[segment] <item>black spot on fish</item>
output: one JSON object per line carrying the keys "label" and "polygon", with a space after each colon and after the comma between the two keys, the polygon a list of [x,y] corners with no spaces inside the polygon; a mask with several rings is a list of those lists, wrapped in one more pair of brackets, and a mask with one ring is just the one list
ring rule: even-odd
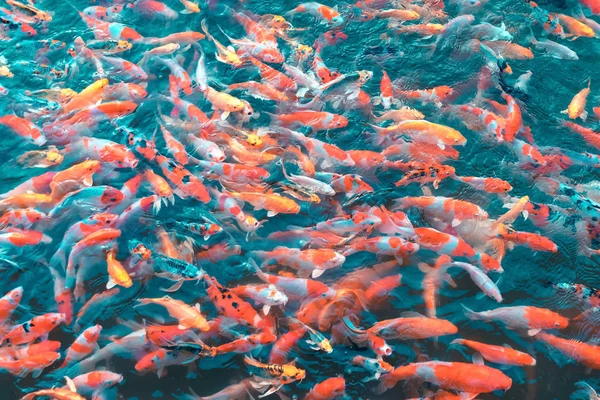
{"label": "black spot on fish", "polygon": [[232,307],[236,309],[238,309],[239,305],[237,302],[232,302]]}

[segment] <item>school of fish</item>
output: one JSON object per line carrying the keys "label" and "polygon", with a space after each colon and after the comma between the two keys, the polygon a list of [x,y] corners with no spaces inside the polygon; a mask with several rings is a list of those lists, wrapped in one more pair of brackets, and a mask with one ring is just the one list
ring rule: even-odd
{"label": "school of fish", "polygon": [[[531,0],[498,3],[485,0],[366,0],[322,3],[195,0],[3,0],[0,12],[0,134],[4,157],[0,204],[0,376],[5,383],[3,399],[290,399],[525,399],[574,398],[597,399],[593,370],[600,370],[600,290],[595,288],[600,250],[600,184],[595,173],[600,166],[600,96],[595,97],[596,77],[578,72],[577,66],[597,56],[577,54],[574,45],[600,38],[600,0],[537,3]],[[539,58],[575,71],[567,79],[578,88],[558,113],[540,109],[531,93],[548,78],[535,67]],[[367,40],[378,44],[362,48],[355,61],[339,62],[345,46]],[[440,67],[438,82],[422,81],[420,69]],[[497,155],[493,165],[471,168],[484,155]],[[445,73],[445,64],[459,65],[455,75]],[[560,146],[548,138],[561,135]]]}

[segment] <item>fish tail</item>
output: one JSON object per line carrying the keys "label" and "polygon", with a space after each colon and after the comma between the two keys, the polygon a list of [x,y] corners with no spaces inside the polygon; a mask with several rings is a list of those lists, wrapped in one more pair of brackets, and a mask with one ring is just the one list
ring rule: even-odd
{"label": "fish tail", "polygon": [[253,259],[249,257],[248,262],[252,267],[255,271],[257,275],[260,279],[264,281],[268,281],[268,278]]}
{"label": "fish tail", "polygon": [[398,380],[394,378],[393,374],[385,374],[379,378],[379,385],[374,389],[375,393],[380,394],[381,394],[385,392],[389,389],[395,386]]}
{"label": "fish tail", "polygon": [[590,398],[594,398],[591,396],[597,396],[597,395],[594,389],[587,383],[583,381],[580,381],[575,384],[576,387],[587,394],[590,395]]}
{"label": "fish tail", "polygon": [[66,255],[65,250],[60,247],[53,256],[50,261],[50,265],[55,269],[57,269],[56,266],[59,265],[61,266],[62,270],[64,270],[66,263]]}
{"label": "fish tail", "polygon": [[344,325],[352,332],[356,334],[364,334],[368,333],[364,330],[359,329],[348,317],[344,317],[342,321],[343,321]]}
{"label": "fish tail", "polygon": [[463,306],[464,313],[466,317],[472,320],[481,320],[483,319],[480,314],[472,310],[465,306],[466,305],[461,304],[462,308]]}
{"label": "fish tail", "polygon": [[378,146],[382,145],[385,137],[384,131],[385,133],[385,128],[383,128],[373,124],[365,124],[368,126],[372,128],[375,132],[376,133],[372,135],[373,142]]}
{"label": "fish tail", "polygon": [[265,365],[259,362],[250,356],[245,356],[244,358],[244,362],[251,366],[253,366],[259,368],[263,368],[267,365]]}
{"label": "fish tail", "polygon": [[214,42],[214,38],[212,36],[208,31],[207,27],[206,26],[206,21],[204,18],[201,22],[201,29],[203,32],[210,40]]}

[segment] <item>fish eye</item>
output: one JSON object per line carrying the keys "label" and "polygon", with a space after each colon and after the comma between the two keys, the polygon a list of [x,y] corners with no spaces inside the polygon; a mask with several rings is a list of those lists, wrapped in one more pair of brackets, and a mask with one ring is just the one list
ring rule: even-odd
{"label": "fish eye", "polygon": [[116,201],[116,199],[117,198],[113,197],[111,198],[110,199],[111,203],[112,202]]}

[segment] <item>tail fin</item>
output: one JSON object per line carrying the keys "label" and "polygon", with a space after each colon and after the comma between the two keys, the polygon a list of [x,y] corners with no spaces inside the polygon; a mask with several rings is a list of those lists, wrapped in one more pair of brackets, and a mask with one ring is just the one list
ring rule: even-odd
{"label": "tail fin", "polygon": [[392,373],[388,374],[385,374],[379,378],[379,385],[374,389],[375,393],[380,394],[384,393],[385,392],[389,389],[395,386],[398,381],[393,375]]}
{"label": "tail fin", "polygon": [[260,279],[266,282],[269,282],[268,276],[263,272],[257,264],[252,258],[248,258],[248,264],[250,264],[253,268]]}
{"label": "tail fin", "polygon": [[589,395],[590,399],[595,398],[599,397],[598,396],[595,390],[587,383],[583,381],[579,381],[574,385],[580,390],[584,392],[588,395]]}
{"label": "tail fin", "polygon": [[359,329],[359,328],[355,326],[353,322],[347,317],[344,317],[342,321],[347,328],[354,333],[359,334],[365,334],[368,332],[367,331]]}
{"label": "tail fin", "polygon": [[375,134],[371,136],[375,145],[380,146],[383,144],[385,137],[385,128],[383,128],[373,124],[365,124],[372,128],[375,132]]}
{"label": "tail fin", "polygon": [[462,303],[461,305],[463,308],[465,316],[471,320],[482,320],[483,318],[481,317],[479,313],[475,312],[464,305]]}
{"label": "tail fin", "polygon": [[59,264],[64,272],[65,269],[66,263],[66,253],[62,247],[60,247],[52,257],[50,261],[50,265],[55,269],[59,269],[57,267]]}

